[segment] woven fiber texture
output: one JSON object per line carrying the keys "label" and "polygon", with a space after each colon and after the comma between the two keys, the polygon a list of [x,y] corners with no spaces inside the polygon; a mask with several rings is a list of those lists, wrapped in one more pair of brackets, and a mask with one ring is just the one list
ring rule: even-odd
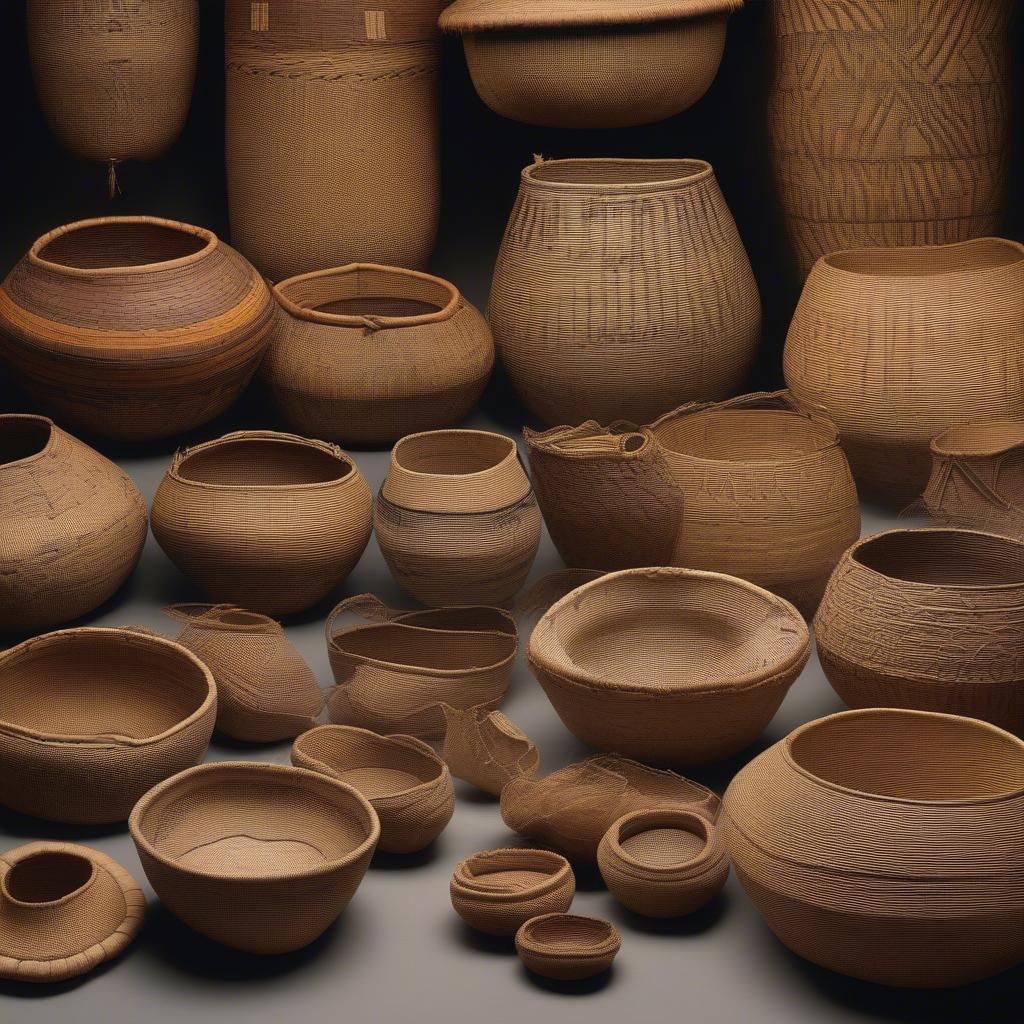
{"label": "woven fiber texture", "polygon": [[495,357],[490,330],[482,315],[448,281],[410,271],[368,264],[357,264],[296,277],[277,285],[274,292],[282,309],[262,369],[281,416],[295,429],[306,435],[359,445],[392,444],[407,434],[457,425],[474,408],[491,373]]}
{"label": "woven fiber texture", "polygon": [[138,797],[162,780],[199,762],[206,752],[216,718],[216,690],[212,674],[190,651],[168,639],[127,629],[82,628],[59,631],[31,639],[0,654],[0,803],[12,810],[53,821],[81,824],[103,824],[126,820]]}
{"label": "woven fiber texture", "polygon": [[212,672],[216,682],[218,701],[216,726],[225,735],[244,742],[270,743],[293,738],[311,728],[323,708],[323,698],[315,676],[277,621],[230,605],[180,604],[167,609],[169,616],[185,624],[175,641],[193,652]]}
{"label": "woven fiber texture", "polygon": [[274,955],[301,949],[319,937],[345,909],[363,878],[380,836],[379,819],[369,802],[353,787],[318,773],[288,766],[238,762],[204,764],[174,777],[151,790],[134,808],[128,825],[147,878],[165,906],[193,929],[216,941],[248,953]]}
{"label": "woven fiber texture", "polygon": [[539,771],[540,756],[536,745],[500,711],[491,711],[485,706],[464,710],[444,705],[445,729],[442,755],[453,775],[494,796],[498,796],[509,780],[523,776],[532,777]]}
{"label": "woven fiber texture", "polygon": [[455,812],[455,792],[449,769],[429,745],[414,737],[398,735],[384,736],[363,729],[334,725],[316,727],[296,739],[291,752],[292,763],[342,781],[357,790],[368,800],[380,819],[379,849],[387,853],[406,854],[424,849],[440,835]]}
{"label": "woven fiber texture", "polygon": [[151,160],[161,156],[178,140],[188,112],[196,73],[199,32],[199,5],[196,0],[29,0],[27,7],[28,48],[39,101],[53,132],[62,144],[79,158],[106,162],[111,170],[112,192],[116,192],[116,164],[127,159]]}
{"label": "woven fiber texture", "polygon": [[560,426],[542,433],[524,429],[533,484],[548,532],[566,565],[609,571],[640,566],[671,564],[683,510],[683,496],[662,449],[650,431],[612,432],[591,419],[577,427]]}
{"label": "woven fiber texture", "polygon": [[814,623],[821,666],[836,692],[852,707],[899,707],[958,714],[983,719],[1014,732],[1024,732],[1024,666],[1020,657],[1024,641],[1024,542],[971,530],[894,530],[865,539],[846,552],[833,576]]}
{"label": "woven fiber texture", "polygon": [[991,420],[955,426],[934,438],[931,444],[932,462],[931,476],[921,499],[921,506],[937,521],[952,527],[971,528],[1001,533],[1024,541],[1024,420]]}
{"label": "woven fiber texture", "polygon": [[456,912],[470,927],[490,935],[513,936],[526,921],[541,914],[566,912],[575,896],[575,877],[569,862],[558,854],[542,850],[512,848],[484,851],[473,855],[457,865],[450,882],[451,901]]}
{"label": "woven fiber texture", "polygon": [[254,374],[265,349],[276,310],[270,290],[251,265],[207,229],[151,217],[109,217],[74,223],[41,236],[0,286],[0,353],[27,391],[58,418],[102,436],[131,441],[153,440],[193,429],[220,414],[233,403]]}
{"label": "woven fiber texture", "polygon": [[769,723],[809,658],[810,638],[805,620],[789,602],[748,582],[725,575],[685,569],[655,568],[619,571],[583,585],[553,605],[539,621],[530,639],[528,662],[565,725],[576,737],[596,748],[660,764],[706,763],[731,756],[751,744]]}
{"label": "woven fiber texture", "polygon": [[0,415],[0,539],[0,632],[40,631],[86,614],[114,595],[137,565],[148,530],[145,503],[130,477],[102,455],[39,415]]}
{"label": "woven fiber texture", "polygon": [[860,537],[860,514],[856,487],[834,425],[823,417],[799,412],[786,393],[754,394],[713,406],[687,405],[660,418],[650,427],[682,492],[682,515],[672,558],[659,563],[723,572],[753,582],[791,601],[806,615],[814,614],[830,575],[843,552]]}
{"label": "woven fiber texture", "polygon": [[981,239],[949,246],[896,249],[864,249],[832,254],[817,263],[806,284],[786,340],[784,363],[786,381],[799,404],[820,409],[835,422],[862,494],[902,507],[920,496],[929,478],[931,438],[957,423],[993,418],[1015,418],[1024,415],[1024,394],[1018,384],[1024,369],[1024,245],[999,239]]}
{"label": "woven fiber texture", "polygon": [[388,473],[374,507],[374,527],[380,549],[397,583],[416,600],[431,606],[476,604],[500,606],[511,601],[523,586],[533,564],[540,543],[541,515],[514,440],[503,435],[472,430],[439,430],[407,436],[394,446]]}
{"label": "woven fiber texture", "polygon": [[496,344],[511,381],[527,407],[546,424],[579,423],[591,418],[605,424],[619,419],[645,423],[685,400],[720,400],[740,391],[758,348],[761,331],[761,303],[748,258],[710,165],[700,160],[585,159],[540,161],[526,168],[496,264],[489,315]]}
{"label": "woven fiber texture", "polygon": [[1008,23],[1015,7],[1013,0],[892,0],[881,5],[873,0],[775,0],[770,6],[776,71],[769,101],[769,129],[781,199],[803,276],[821,255],[850,247],[945,244],[994,233],[999,229],[1006,197],[1010,154],[1011,77]]}
{"label": "woven fiber texture", "polygon": [[[326,629],[329,656],[336,687],[328,700],[329,718],[336,723],[360,726],[381,733],[400,732],[423,738],[442,738],[445,732],[444,704],[460,709],[496,707],[504,697],[518,648],[516,623],[508,613],[492,607],[463,607],[407,612],[391,609],[369,594],[344,600],[329,616]],[[347,613],[362,619],[363,623],[337,629],[337,619]]]}
{"label": "woven fiber texture", "polygon": [[630,811],[675,807],[692,810],[714,821],[719,813],[719,797],[703,786],[669,771],[657,770],[616,755],[597,757],[568,766],[540,779],[522,777],[510,781],[501,792],[501,812],[505,823],[514,831],[533,840],[556,848],[573,861],[595,862],[600,839],[615,821]]}
{"label": "woven fiber texture", "polygon": [[641,24],[704,16],[711,14],[727,14],[742,7],[744,0],[614,0],[610,3],[606,0],[456,0],[440,15],[439,24],[444,31],[481,31],[511,28],[572,27],[580,28],[597,25]]}
{"label": "woven fiber texture", "polygon": [[682,810],[635,811],[618,820],[603,837],[598,849],[598,865],[605,884],[618,901],[632,911],[648,917],[665,918],[683,916],[701,909],[717,896],[725,884],[730,869],[724,841],[718,829],[701,815]]}
{"label": "woven fiber texture", "polygon": [[134,940],[145,916],[145,896],[131,875],[113,859],[98,851],[71,843],[36,842],[0,854],[0,978],[33,983],[59,982],[84,975],[122,952]]}
{"label": "woven fiber texture", "polygon": [[819,965],[860,979],[897,986],[940,987],[972,983],[1024,962],[1024,742],[992,726],[972,719],[880,708],[846,713],[808,723],[757,757],[736,775],[726,794],[723,826],[736,875],[776,936],[794,952]]}
{"label": "woven fiber texture", "polygon": [[226,149],[229,208],[233,240],[275,282],[302,273],[364,260],[419,269],[429,260],[437,233],[440,199],[438,100],[439,36],[435,23],[443,0],[276,0],[254,6],[247,0],[226,0]]}
{"label": "woven fiber texture", "polygon": [[531,972],[556,981],[576,981],[588,979],[609,970],[621,946],[621,939],[614,925],[601,919],[558,913],[553,913],[533,918],[521,927],[515,937],[517,951],[522,962]]}
{"label": "woven fiber texture", "polygon": [[168,556],[188,578],[217,601],[230,603],[270,615],[284,615],[302,611],[322,600],[349,575],[361,557],[371,535],[372,495],[355,462],[336,445],[271,431],[241,431],[177,452],[158,489],[151,509],[152,532]]}

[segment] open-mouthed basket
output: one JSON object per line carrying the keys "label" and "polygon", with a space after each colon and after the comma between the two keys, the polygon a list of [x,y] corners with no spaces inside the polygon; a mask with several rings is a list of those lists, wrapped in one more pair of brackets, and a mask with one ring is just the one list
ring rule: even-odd
{"label": "open-mouthed basket", "polygon": [[556,981],[571,981],[588,979],[610,969],[621,946],[621,939],[614,925],[605,920],[562,913],[552,913],[533,918],[522,925],[516,934],[516,948],[522,962],[527,968],[535,973]]}

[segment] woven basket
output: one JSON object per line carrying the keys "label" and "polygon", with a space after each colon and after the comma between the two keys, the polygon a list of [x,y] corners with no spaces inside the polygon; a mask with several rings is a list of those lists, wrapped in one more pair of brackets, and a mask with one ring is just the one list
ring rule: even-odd
{"label": "woven basket", "polygon": [[76,157],[108,163],[112,198],[117,191],[116,165],[126,159],[152,160],[161,156],[178,140],[188,112],[196,73],[199,36],[199,5],[196,0],[29,0],[27,7],[28,48],[39,101],[54,134]]}
{"label": "woven basket", "polygon": [[455,808],[454,786],[448,768],[428,744],[411,736],[384,736],[362,729],[333,725],[315,728],[296,739],[291,756],[293,765],[315,771],[349,784],[368,800],[380,819],[379,849],[387,853],[404,854],[421,851],[439,836],[452,818]]}
{"label": "woven basket", "polygon": [[206,229],[151,217],[113,217],[77,222],[43,235],[0,285],[0,352],[27,391],[60,419],[102,436],[131,441],[158,439],[195,428],[227,410],[247,385],[263,356],[275,314],[275,303],[267,285],[243,258]]}
{"label": "woven basket", "polygon": [[358,445],[392,444],[406,434],[452,426],[464,419],[476,405],[494,366],[494,345],[485,319],[453,286],[441,278],[365,263],[296,277],[277,285],[274,292],[282,309],[262,370],[283,419],[302,434]]}
{"label": "woven basket", "polygon": [[490,935],[511,936],[528,920],[542,914],[568,911],[575,893],[575,877],[569,862],[563,857],[550,851],[514,848],[485,851],[475,854],[459,863],[452,876],[450,886],[452,905],[459,916],[474,929]]}
{"label": "woven basket", "polygon": [[0,632],[41,631],[90,613],[115,593],[136,567],[148,530],[145,502],[129,476],[99,453],[57,427],[51,420],[40,416],[0,414],[0,520],[3,524],[3,539],[0,545]]}
{"label": "woven basket", "polygon": [[971,983],[1024,961],[1024,742],[976,719],[882,709],[841,714],[806,724],[753,760],[736,775],[726,794],[723,827],[736,875],[778,938],[794,952],[826,968],[869,981],[898,986],[939,987]]}
{"label": "woven basket", "polygon": [[233,240],[272,281],[361,259],[419,269],[429,260],[437,233],[440,199],[438,100],[439,38],[436,22],[443,0],[280,0],[254,5],[247,0],[226,0],[226,148],[229,208]]}
{"label": "woven basket", "polygon": [[798,411],[785,393],[751,395],[715,406],[685,406],[660,418],[649,427],[681,489],[683,511],[672,558],[647,564],[668,564],[722,572],[745,579],[788,599],[807,615],[815,611],[831,573],[845,549],[860,537],[860,516],[856,487],[834,426],[828,420]]}
{"label": "woven basket", "polygon": [[189,926],[212,939],[245,952],[265,955],[286,953],[305,947],[331,926],[351,900],[366,871],[380,835],[379,819],[369,802],[353,787],[315,772],[288,766],[240,762],[205,764],[182,773],[154,788],[134,807],[128,826],[150,885],[167,908]]}
{"label": "woven basket", "polygon": [[[439,738],[445,734],[444,704],[459,708],[495,708],[504,696],[518,647],[517,627],[510,615],[496,608],[467,607],[408,612],[389,609],[371,595],[361,595],[339,603],[328,619],[326,629],[330,662],[337,686],[327,702],[331,722],[360,726],[381,733],[404,733],[423,738]],[[365,623],[338,629],[335,625],[342,614],[355,614]]]}
{"label": "woven basket", "polygon": [[327,596],[351,573],[368,543],[371,531],[372,496],[355,462],[335,445],[270,431],[242,431],[177,452],[160,485],[150,512],[154,537],[180,570],[217,601],[235,604],[270,615],[285,615],[305,610]]}
{"label": "woven basket", "polygon": [[724,842],[718,829],[701,815],[683,810],[636,811],[618,820],[603,837],[598,849],[598,866],[606,885],[616,899],[631,911],[648,917],[665,918],[683,916],[701,909],[717,896],[724,886],[729,872],[729,862]]}
{"label": "woven basket", "polygon": [[0,979],[36,983],[56,983],[79,977],[118,955],[135,939],[145,915],[145,896],[131,875],[113,859],[96,850],[68,843],[36,842],[0,854]]}
{"label": "woven basket", "polygon": [[604,576],[571,592],[547,611],[531,635],[528,662],[564,723],[575,736],[594,747],[659,764],[701,764],[731,756],[751,744],[769,723],[809,658],[810,639],[805,620],[789,602],[748,582],[725,575],[685,569],[657,568],[628,570]]}
{"label": "woven basket", "polygon": [[920,496],[930,475],[930,440],[949,426],[974,419],[1024,417],[1024,393],[1016,382],[1024,372],[1024,245],[999,239],[981,239],[950,246],[897,249],[852,250],[827,256],[817,263],[804,289],[785,345],[785,378],[797,402],[821,410],[835,422],[859,486],[871,496],[902,507]]}
{"label": "woven basket", "polygon": [[539,779],[521,777],[510,781],[501,792],[501,811],[503,819],[512,830],[535,841],[555,847],[574,861],[595,861],[600,840],[614,822],[628,812],[668,807],[690,809],[714,821],[719,812],[719,798],[703,786],[669,771],[657,770],[619,756],[600,756],[569,766]]}
{"label": "woven basket", "polygon": [[53,821],[81,824],[103,824],[126,820],[136,800],[158,782],[201,761],[207,749],[216,718],[216,690],[212,674],[192,653],[168,639],[127,629],[80,628],[45,634],[0,653],[0,803],[12,810]]}
{"label": "woven basket", "polygon": [[1014,732],[1024,732],[1024,666],[1020,655],[1024,642],[1024,542],[978,532],[942,529],[889,531],[863,540],[846,552],[829,585],[814,625],[821,666],[836,692],[852,707],[899,707],[958,714],[983,719]]}
{"label": "woven basket", "polygon": [[445,729],[442,756],[454,776],[498,797],[509,780],[523,776],[532,777],[539,771],[540,756],[536,745],[501,712],[489,710],[486,706],[463,710],[444,705]]}
{"label": "woven basket", "polygon": [[747,255],[709,163],[698,160],[579,159],[538,162],[523,170],[520,191],[497,259],[489,315],[495,341],[513,385],[528,408],[546,424],[579,423],[591,418],[605,424],[622,418],[643,424],[683,401],[724,399],[740,390],[757,352],[761,331],[760,299]]}
{"label": "woven basket", "polygon": [[636,0],[612,6],[603,0],[458,0],[440,16],[441,29],[462,34],[466,58],[477,93],[492,110],[506,117],[535,125],[560,128],[620,128],[660,121],[688,109],[706,93],[717,73],[724,49],[727,18],[744,0]]}
{"label": "woven basket", "polygon": [[1006,197],[1010,155],[1011,74],[1008,23],[1015,6],[1013,0],[905,0],[880,4],[874,0],[775,0],[769,7],[774,38],[775,75],[769,101],[769,130],[782,202],[800,267],[805,276],[820,255],[850,247],[943,244],[993,233],[999,229]]}
{"label": "woven basket", "polygon": [[514,441],[505,435],[469,430],[442,430],[406,436],[393,448],[390,467],[375,504],[374,523],[378,544],[395,580],[406,592],[425,605],[438,606],[474,604],[497,605],[509,603],[522,587],[532,567],[540,542],[541,515]]}
{"label": "woven basket", "polygon": [[323,698],[315,676],[278,622],[265,616],[228,605],[180,604],[167,609],[168,615],[185,624],[176,641],[194,653],[212,672],[216,682],[218,701],[216,726],[226,736],[245,742],[270,743],[293,738],[311,728],[323,707]]}
{"label": "woven basket", "polygon": [[621,946],[619,933],[611,923],[600,919],[559,913],[553,913],[533,918],[521,927],[515,937],[517,951],[522,962],[531,972],[556,981],[578,981],[588,979],[609,970]]}
{"label": "woven basket", "polygon": [[934,519],[948,526],[992,531],[1024,540],[1024,420],[989,420],[952,427],[931,441],[932,471],[921,501],[922,506]]}

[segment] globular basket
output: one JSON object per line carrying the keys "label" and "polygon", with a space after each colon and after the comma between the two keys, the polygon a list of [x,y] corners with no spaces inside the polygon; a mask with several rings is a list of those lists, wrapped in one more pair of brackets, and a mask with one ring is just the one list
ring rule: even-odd
{"label": "globular basket", "polygon": [[522,925],[515,937],[517,951],[521,961],[527,969],[543,977],[556,981],[580,981],[594,977],[609,970],[621,947],[621,939],[617,930],[610,922],[595,918],[559,913],[552,913],[533,918]]}
{"label": "globular basket", "polygon": [[379,849],[387,853],[404,854],[420,851],[438,838],[455,812],[455,794],[451,775],[446,765],[428,744],[411,736],[393,735],[385,736],[363,729],[334,725],[316,727],[298,737],[293,744],[291,758],[293,764],[338,779],[357,790],[368,800],[380,819]]}
{"label": "globular basket", "polygon": [[287,953],[307,946],[327,930],[345,909],[362,880],[379,839],[380,823],[370,803],[353,787],[318,773],[288,766],[240,762],[221,762],[202,765],[176,776],[149,791],[133,810],[128,826],[147,877],[162,903],[188,926],[214,940],[244,952],[267,955]]}
{"label": "globular basket", "polygon": [[540,543],[541,515],[528,478],[521,463],[515,441],[505,435],[473,430],[441,430],[406,436],[394,446],[388,473],[376,500],[373,523],[379,547],[397,583],[415,599],[428,606],[507,604],[521,590],[533,564]]}
{"label": "globular basket", "polygon": [[411,271],[369,264],[355,264],[336,269],[319,271],[282,281],[273,289],[281,310],[261,371],[283,420],[302,434],[358,445],[392,444],[407,434],[454,426],[473,410],[490,376],[496,354],[490,330],[482,315],[446,280]]}
{"label": "globular basket", "polygon": [[736,775],[724,798],[723,827],[736,875],[776,936],[795,953],[825,968],[865,980],[894,986],[941,987],[973,983],[1024,961],[1024,741],[974,719],[902,710],[876,709],[843,713],[808,723],[755,758]]}
{"label": "globular basket", "polygon": [[420,270],[427,262],[435,245],[440,209],[439,73],[440,37],[436,22],[444,0],[272,0],[254,5],[249,0],[225,0],[226,155],[229,211],[233,240],[268,278],[277,281],[307,272],[364,260]]}
{"label": "globular basket", "polygon": [[729,871],[729,863],[724,841],[718,828],[702,816],[686,810],[661,809],[632,812],[615,822],[601,840],[598,850],[598,866],[603,879],[612,895],[629,910],[644,916],[659,918],[678,917],[696,912],[711,902],[724,887]]}
{"label": "globular basket", "polygon": [[354,460],[333,444],[270,431],[241,431],[177,452],[155,495],[150,520],[157,541],[177,567],[216,601],[230,603],[269,615],[285,615],[305,610],[320,601],[345,580],[360,559],[371,535],[372,495]]}
{"label": "globular basket", "polygon": [[950,529],[894,530],[868,537],[849,549],[836,569],[814,623],[821,668],[838,694],[853,708],[877,707],[906,708],[964,715],[989,721],[1012,732],[1024,732],[1024,665],[1020,662],[1024,641],[1024,542],[983,532]]}
{"label": "globular basket", "polygon": [[540,755],[535,744],[501,712],[489,710],[486,705],[463,710],[446,705],[442,707],[445,720],[445,728],[442,755],[453,775],[494,796],[498,796],[509,781],[522,776],[533,777],[539,769]]}
{"label": "globular basket", "polygon": [[315,676],[278,622],[266,616],[229,605],[179,604],[166,609],[169,616],[185,624],[175,641],[193,652],[213,673],[217,685],[218,702],[216,726],[219,731],[236,740],[254,743],[271,743],[293,738],[311,728],[323,708],[323,697]]}
{"label": "globular basket", "polygon": [[919,498],[929,479],[931,439],[952,425],[979,419],[1024,417],[1024,392],[1015,384],[1024,369],[1024,244],[987,237],[949,246],[863,249],[837,252],[818,260],[804,288],[784,348],[785,379],[797,403],[822,412],[835,423],[861,493],[900,508]]}
{"label": "globular basket", "polygon": [[58,631],[31,639],[0,654],[0,804],[18,812],[53,821],[78,824],[104,824],[125,820],[141,795],[167,777],[199,762],[206,753],[216,718],[216,690],[212,674],[189,650],[165,638],[128,629],[81,628]]}
{"label": "globular basket", "polygon": [[658,563],[726,573],[750,581],[791,601],[806,615],[814,614],[828,579],[845,549],[860,537],[860,514],[856,487],[835,426],[824,417],[798,409],[785,392],[753,394],[719,404],[684,406],[657,419],[649,429],[660,446],[682,496],[675,548],[669,559]]}
{"label": "globular basket", "polygon": [[0,515],[4,534],[0,564],[0,632],[36,632],[57,626],[90,612],[117,593],[137,565],[148,531],[147,510],[140,493],[128,474],[90,447],[59,428],[46,417],[23,414],[0,415]]}
{"label": "globular basket", "polygon": [[0,355],[31,396],[60,420],[101,436],[127,441],[144,441],[171,436],[201,426],[231,406],[252,378],[265,351],[276,308],[270,289],[253,267],[207,229],[152,217],[111,217],[82,221],[55,229],[37,240],[0,286]]}
{"label": "globular basket", "polygon": [[597,0],[458,0],[443,12],[439,22],[442,30],[462,34],[467,65],[480,98],[496,113],[527,124],[570,129],[621,128],[658,122],[688,109],[706,93],[718,71],[724,50],[728,15],[743,5],[743,0],[640,0],[614,5]]}
{"label": "globular basket", "polygon": [[[331,722],[360,726],[381,733],[405,733],[422,738],[441,738],[445,732],[444,704],[461,709],[498,706],[505,694],[518,648],[518,636],[514,618],[500,609],[488,607],[461,607],[404,612],[388,608],[369,594],[342,601],[327,621],[328,651],[336,688],[327,700]],[[337,619],[346,612],[358,615],[365,623],[337,629]]]}
{"label": "globular basket", "polygon": [[513,936],[526,921],[538,915],[568,911],[575,894],[575,876],[569,863],[564,857],[550,851],[518,848],[486,850],[470,856],[457,865],[450,882],[451,901],[456,912],[470,927],[490,935]]}
{"label": "globular basket", "polygon": [[578,424],[587,420],[648,422],[683,401],[724,399],[740,391],[756,356],[761,336],[761,302],[748,257],[711,166],[703,160],[568,159],[536,162],[525,169],[496,264],[488,316],[502,363],[525,406],[546,425]]}
{"label": "globular basket", "polygon": [[529,643],[528,662],[567,728],[579,739],[598,749],[617,752],[653,764],[696,764],[722,760],[749,746],[766,727],[809,660],[810,635],[803,617],[789,602],[753,584],[722,574],[676,568],[622,570],[583,585],[553,605],[538,622]]}

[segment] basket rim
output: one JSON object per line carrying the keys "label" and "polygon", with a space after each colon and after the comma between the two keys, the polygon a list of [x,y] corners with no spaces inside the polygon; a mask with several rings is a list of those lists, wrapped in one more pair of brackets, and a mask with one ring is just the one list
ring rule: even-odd
{"label": "basket rim", "polygon": [[1,413],[0,418],[0,427],[12,421],[34,421],[48,426],[49,434],[46,443],[39,451],[15,460],[0,462],[0,474],[6,470],[22,467],[50,455],[57,441],[58,432],[64,433],[50,417],[44,415],[32,413]]}
{"label": "basket rim", "polygon": [[[552,191],[610,197],[658,192],[670,192],[694,185],[714,177],[714,169],[710,162],[700,158],[577,157],[549,159],[537,155],[532,163],[521,170],[521,181],[523,186]],[[692,173],[682,173],[675,177],[632,182],[581,182],[551,181],[536,177],[536,171],[540,168],[553,165],[566,166],[594,166],[625,165],[645,167],[664,166],[687,167],[692,168]]]}
{"label": "basket rim", "polygon": [[[568,880],[575,882],[575,874],[568,859],[554,851],[530,847],[503,847],[478,851],[462,859],[456,866],[451,877],[450,884],[453,891],[472,897],[483,903],[518,903],[546,893],[561,886]],[[529,856],[549,861],[553,869],[544,879],[524,888],[513,892],[474,887],[468,882],[474,877],[467,874],[467,867],[476,859],[504,854],[512,858]],[[513,871],[515,867],[499,869]]]}
{"label": "basket rim", "polygon": [[[649,875],[677,876],[680,871],[692,871],[700,868],[710,862],[721,860],[715,845],[717,826],[711,820],[695,811],[679,807],[664,807],[652,809],[643,809],[627,813],[615,821],[603,836],[602,841],[618,860]],[[699,852],[688,860],[680,860],[670,864],[656,865],[629,854],[621,845],[621,831],[625,825],[646,820],[650,822],[651,828],[662,826],[672,828],[674,823],[679,824],[681,831],[692,831],[684,827],[688,824],[697,823],[704,829],[703,844]]]}
{"label": "basket rim", "polygon": [[[990,457],[1007,453],[1024,445],[1024,420],[1007,418],[972,421],[953,425],[934,437],[930,445],[932,454],[950,458],[962,458],[966,459]],[[949,439],[950,434],[990,427],[1007,426],[1015,428],[1019,433],[1015,440],[1009,437],[1002,441],[991,441],[988,445],[980,444],[970,449],[969,443],[962,443],[960,447],[950,446]]]}
{"label": "basket rim", "polygon": [[[912,281],[925,282],[956,277],[965,278],[979,278],[1021,270],[1024,265],[1024,243],[995,236],[983,236],[940,245],[884,246],[876,248],[855,247],[828,253],[818,259],[811,271],[815,276],[828,274],[845,279],[878,281],[882,282],[897,281],[905,284]],[[859,257],[876,260],[883,258],[895,260],[902,255],[947,252],[968,251],[993,244],[1016,251],[1017,258],[1010,262],[987,267],[953,266],[947,269],[912,275],[887,273],[882,271],[870,272],[852,270],[837,264],[838,260],[848,257]]]}
{"label": "basket rim", "polygon": [[[518,947],[537,957],[553,961],[570,961],[577,962],[614,956],[621,947],[621,938],[614,924],[604,919],[586,915],[559,912],[539,915],[528,920],[521,926],[516,935],[516,943]],[[605,937],[584,951],[562,952],[536,939],[533,933],[538,925],[549,922],[566,923],[571,921],[583,921],[587,923],[600,925]]]}

